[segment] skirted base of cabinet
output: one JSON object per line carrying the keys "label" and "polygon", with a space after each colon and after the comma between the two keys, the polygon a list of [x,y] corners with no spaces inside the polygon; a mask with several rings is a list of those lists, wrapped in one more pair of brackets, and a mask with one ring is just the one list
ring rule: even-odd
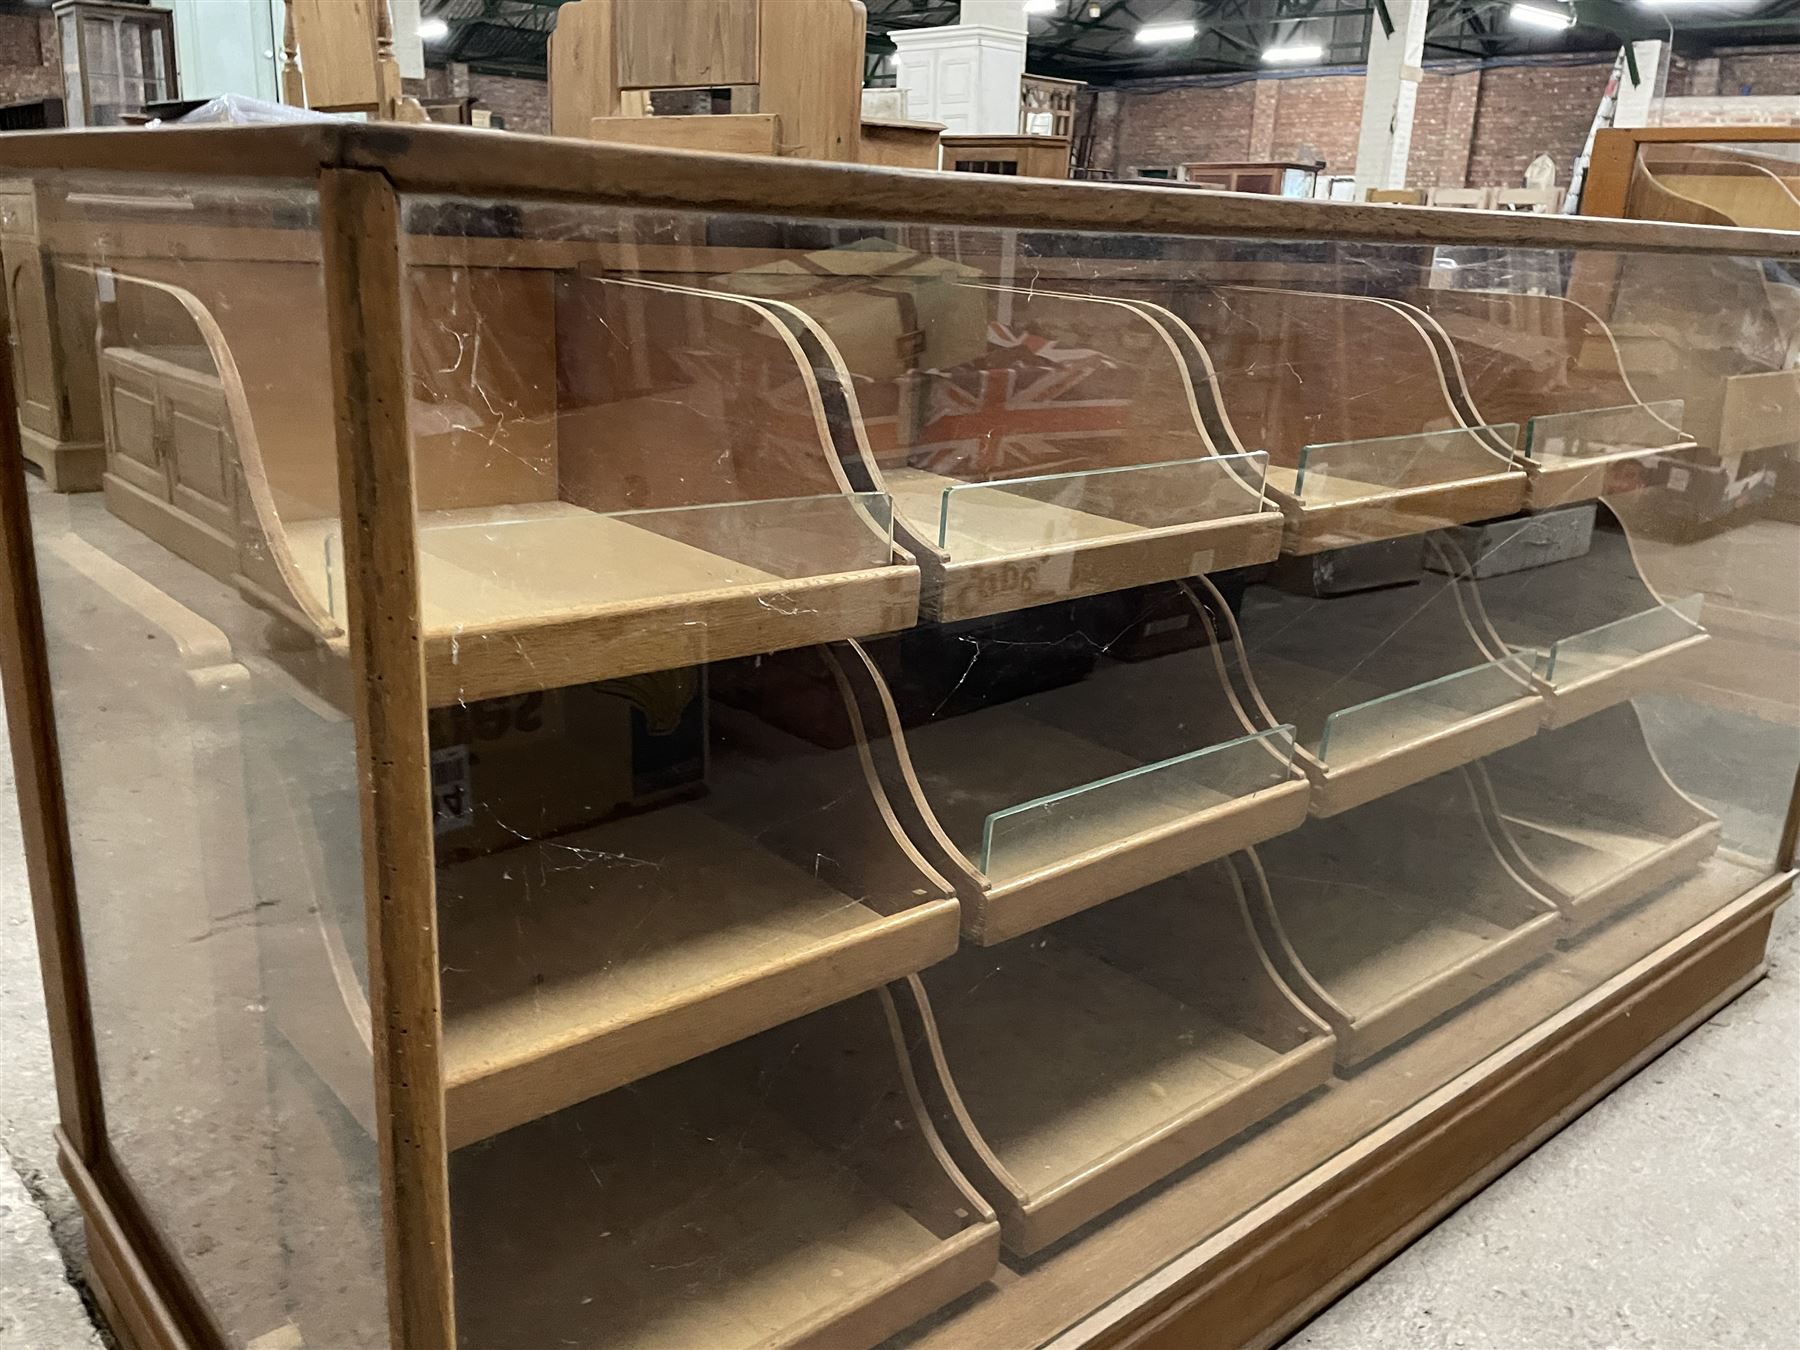
{"label": "skirted base of cabinet", "polygon": [[[1717,887],[1738,865],[1721,857],[1696,876],[1587,935],[1564,963],[1535,965],[1489,994],[1475,1014],[1450,1017],[1355,1076],[1200,1163],[1126,1212],[1104,1219],[1033,1262],[1030,1270],[976,1290],[897,1339],[913,1349],[971,1344],[1184,1346],[1198,1343],[1271,1346],[1762,976],[1772,913],[1795,883],[1792,871],[1761,882],[1721,909]],[[132,1196],[105,1159],[84,1162],[62,1136],[61,1164],[87,1219],[90,1282],[98,1305],[126,1350],[187,1350],[208,1344],[186,1290],[145,1233]],[[1434,1093],[1390,1118],[1384,1105],[1404,1098],[1381,1085],[1389,1076],[1437,1078],[1441,1066],[1477,1056]],[[271,1328],[270,1350],[310,1350],[291,1328]],[[1317,1164],[1283,1185],[1296,1157]]]}
{"label": "skirted base of cabinet", "polygon": [[105,465],[105,447],[103,442],[60,441],[21,425],[19,431],[21,450],[25,459],[42,473],[45,484],[55,492],[80,492],[95,491],[101,488]]}

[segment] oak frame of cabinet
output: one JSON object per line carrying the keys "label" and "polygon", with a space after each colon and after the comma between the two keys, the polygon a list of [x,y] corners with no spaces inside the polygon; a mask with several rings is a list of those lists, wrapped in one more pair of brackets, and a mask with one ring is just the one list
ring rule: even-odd
{"label": "oak frame of cabinet", "polygon": [[[1304,238],[1800,256],[1800,238],[1763,232],[1669,227],[1222,198],[1116,185],[1054,184],[720,158],[699,172],[688,157],[511,136],[502,156],[488,133],[424,128],[311,127],[9,138],[1,150],[13,170],[82,169],[312,179],[321,186],[340,481],[350,587],[348,637],[366,849],[364,891],[370,936],[371,1024],[392,1345],[429,1350],[453,1343],[444,1106],[424,662],[404,353],[390,337],[403,323],[397,192],[438,190],[590,196],[626,204],[827,217],[868,213],[931,222]],[[1777,872],[1558,1011],[1154,1274],[1122,1257],[1135,1285],[1066,1330],[1058,1344],[1185,1344],[1204,1328],[1207,1339],[1269,1345],[1759,975],[1772,909],[1791,887],[1800,793],[1795,793],[1778,850]],[[98,1298],[138,1350],[216,1346],[218,1332],[113,1157],[106,1132],[85,971],[10,370],[0,370],[0,545],[0,643],[59,1095],[59,1156],[87,1217]]]}
{"label": "oak frame of cabinet", "polygon": [[1751,148],[1758,143],[1793,143],[1800,139],[1800,131],[1790,126],[1726,125],[1714,127],[1666,126],[1604,129],[1597,133],[1580,204],[1582,217],[1626,218],[1630,215],[1628,204],[1640,145],[1741,144]]}

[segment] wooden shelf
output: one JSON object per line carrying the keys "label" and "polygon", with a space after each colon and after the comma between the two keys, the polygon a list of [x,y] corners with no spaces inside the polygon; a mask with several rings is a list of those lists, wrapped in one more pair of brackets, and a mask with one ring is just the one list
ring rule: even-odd
{"label": "wooden shelf", "polygon": [[958,917],[955,899],[940,897],[883,915],[693,806],[676,806],[444,868],[439,883],[447,1115],[452,1145],[470,1142],[607,1090],[756,1030],[917,969],[954,950]]}
{"label": "wooden shelf", "polygon": [[[516,846],[449,861],[441,839],[437,882],[446,1126],[452,1148],[486,1139],[919,969],[956,950],[960,904],[900,832],[855,743],[827,751],[717,703],[708,706],[705,779],[683,788],[698,799],[666,801],[665,793],[630,814],[546,837],[529,801],[507,797],[503,768],[484,779],[478,743],[468,791],[481,797],[477,812],[528,839]],[[330,902],[343,888],[340,857],[354,857],[355,810],[325,818],[289,800],[287,833],[267,829],[265,847],[289,846],[288,870],[308,877],[286,925],[283,1032],[360,1118],[366,1117],[367,1011],[363,995],[361,914],[342,914]],[[582,782],[567,789],[609,801],[613,785]],[[559,772],[547,754],[534,772]],[[584,722],[559,734],[592,734]],[[361,1055],[361,1091],[352,1065]]]}
{"label": "wooden shelf", "polygon": [[[1045,612],[1024,629],[1001,620],[978,629],[924,630],[862,648],[847,662],[866,726],[886,726],[895,753],[877,762],[889,799],[907,814],[915,839],[959,885],[965,938],[983,944],[998,943],[1292,828],[1305,816],[1310,785],[1293,763],[1293,738],[1284,728],[1260,733],[1236,713],[1194,600],[1182,587],[1167,587],[1093,599],[1088,613]],[[1146,657],[1126,652],[1126,638],[1148,623],[1193,625],[1200,642]],[[1062,647],[1066,668],[1038,663],[1045,644]]]}
{"label": "wooden shelf", "polygon": [[1556,902],[1573,928],[1584,928],[1701,867],[1719,847],[1720,820],[1680,791],[1666,775],[1649,744],[1635,706],[1622,702],[1562,729],[1547,732],[1471,766],[1475,789],[1500,826],[1498,836],[1529,879]]}
{"label": "wooden shelf", "polygon": [[[1532,679],[1546,702],[1545,726],[1563,726],[1675,678],[1708,636],[1699,623],[1701,596],[1679,598],[1667,603],[1644,581],[1630,536],[1613,512],[1602,502],[1589,549],[1581,556],[1484,579],[1472,589],[1497,638],[1532,663]],[[1502,527],[1489,552],[1527,546],[1529,521]]]}
{"label": "wooden shelf", "polygon": [[1251,903],[1262,924],[1266,944],[1293,988],[1334,1029],[1339,1064],[1352,1067],[1467,1001],[1550,949],[1561,931],[1560,914],[1550,899],[1527,884],[1498,855],[1483,826],[1474,797],[1457,776],[1417,784],[1339,816],[1314,821],[1253,851],[1266,880],[1266,890],[1251,888]]}
{"label": "wooden shelf", "polygon": [[1423,323],[1404,305],[1360,296],[1249,286],[1147,288],[1139,307],[1156,315],[1187,363],[1201,421],[1222,454],[1248,447],[1268,452],[1268,488],[1286,516],[1283,552],[1305,554],[1511,514],[1525,501],[1526,481],[1489,429],[1470,423],[1452,397],[1451,380]]}
{"label": "wooden shelf", "polygon": [[1496,656],[1505,649],[1477,626],[1475,611],[1455,580],[1421,572],[1421,583],[1317,599],[1258,585],[1247,591],[1238,624],[1244,667],[1272,716],[1293,724],[1307,754],[1300,760],[1315,784],[1310,808],[1316,816],[1334,815],[1532,736],[1544,720],[1544,702],[1527,661]]}
{"label": "wooden shelf", "polygon": [[[851,490],[810,368],[786,330],[750,302],[660,286],[545,271],[418,268],[413,433],[429,698],[439,706],[897,629],[917,619],[919,570],[892,546],[892,504],[881,494]],[[169,389],[204,383],[218,405],[213,496],[155,500],[161,469],[133,476],[129,421],[110,417],[108,503],[140,529],[250,595],[341,655],[345,616],[334,445],[324,371],[308,352],[296,358],[283,335],[322,306],[315,269],[299,262],[141,262],[145,274],[118,278],[133,305],[121,308],[111,369],[143,379],[167,368]],[[484,364],[469,355],[484,348],[508,353]]]}
{"label": "wooden shelf", "polygon": [[[1281,1308],[1290,1301],[1284,1286],[1266,1290],[1257,1271],[1235,1277],[1237,1252],[1224,1236],[1251,1214],[1271,1216],[1256,1229],[1263,1239],[1295,1229],[1307,1231],[1344,1201],[1345,1187],[1386,1175],[1386,1158],[1360,1158],[1355,1146],[1402,1117],[1433,1120],[1443,1116],[1440,1102],[1418,1104],[1422,1085],[1462,1084],[1473,1071],[1626,970],[1691,932],[1708,933],[1722,904],[1763,882],[1768,872],[1714,857],[1696,873],[1504,982],[1458,1014],[1442,1019],[1201,1161],[1140,1193],[1134,1202],[1067,1242],[1002,1272],[990,1285],[896,1340],[908,1350],[965,1350],[971,1346],[1045,1345],[1075,1328],[1124,1326],[1144,1289],[1145,1276],[1212,1249],[1233,1290]],[[1442,1193],[1444,1155],[1435,1131],[1423,1139],[1417,1195]],[[1559,1088],[1585,1065],[1596,1079],[1607,1071],[1593,1064],[1590,1037],[1572,1041],[1567,1064],[1551,1070]],[[1270,1213],[1269,1198],[1296,1186],[1314,1194],[1314,1208],[1290,1216]],[[1642,1026],[1646,1008],[1640,1004],[1628,1018],[1642,1044],[1653,1047],[1666,1028]],[[1406,1231],[1388,1211],[1398,1194],[1369,1209],[1386,1230]],[[1457,1149],[1449,1154],[1474,1186],[1483,1174]],[[1501,1107],[1490,1120],[1513,1120],[1510,1108]],[[1717,992],[1706,992],[1699,1002],[1709,1010]],[[1535,1123],[1514,1120],[1523,1136]],[[1320,1237],[1335,1247],[1339,1232]]]}
{"label": "wooden shelf", "polygon": [[997,1207],[1007,1247],[1023,1255],[1037,1251],[1323,1083],[1329,1075],[1333,1042],[1323,1023],[1307,1013],[1259,955],[1234,870],[1220,862],[1085,913],[1054,928],[998,947],[965,950],[908,982],[914,1001],[901,1007],[919,1022],[914,1052],[933,1112],[952,1152]]}
{"label": "wooden shelf", "polygon": [[1527,508],[1536,509],[1600,497],[1610,484],[1623,483],[1647,456],[1686,455],[1696,444],[1680,430],[1681,404],[1646,404],[1632,384],[1613,335],[1601,318],[1580,303],[1557,296],[1495,291],[1421,289],[1412,297],[1450,372],[1452,395],[1471,422],[1512,424],[1519,428],[1515,461],[1528,477]]}
{"label": "wooden shelf", "polygon": [[877,990],[450,1156],[450,1185],[460,1343],[471,1350],[515,1350],[543,1346],[674,1350],[804,1346],[864,1350],[985,1280],[995,1268],[999,1234],[991,1211],[949,1164],[912,1086],[887,995]]}
{"label": "wooden shelf", "polygon": [[1631,189],[1633,204],[1660,209],[1632,212],[1659,219],[1786,230],[1800,229],[1800,160],[1746,145],[1642,144]]}
{"label": "wooden shelf", "polygon": [[848,247],[755,267],[716,280],[786,317],[825,388],[837,388],[846,415],[832,420],[853,482],[893,495],[897,530],[924,570],[922,609],[927,618],[947,622],[1271,560],[1279,550],[1280,518],[1262,498],[1263,462],[1222,456],[1203,431],[1180,356],[1161,329],[1128,303],[1042,289],[1020,290],[974,282],[971,269],[895,249]]}

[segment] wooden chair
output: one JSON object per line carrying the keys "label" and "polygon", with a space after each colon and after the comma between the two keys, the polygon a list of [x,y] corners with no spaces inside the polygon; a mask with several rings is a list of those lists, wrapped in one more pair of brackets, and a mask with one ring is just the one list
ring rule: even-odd
{"label": "wooden chair", "polygon": [[1559,211],[1565,191],[1557,187],[1544,188],[1502,188],[1497,191],[1495,205],[1497,209],[1538,213],[1555,213]]}
{"label": "wooden chair", "polygon": [[1437,187],[1430,190],[1427,201],[1430,206],[1472,209],[1493,209],[1495,205],[1496,188],[1469,188]]}
{"label": "wooden chair", "polygon": [[[679,148],[721,149],[843,161],[857,160],[860,140],[862,57],[866,19],[861,0],[576,0],[559,8],[549,62],[552,131],[556,134]],[[648,95],[652,90],[731,88],[732,112],[712,116],[650,117]]]}

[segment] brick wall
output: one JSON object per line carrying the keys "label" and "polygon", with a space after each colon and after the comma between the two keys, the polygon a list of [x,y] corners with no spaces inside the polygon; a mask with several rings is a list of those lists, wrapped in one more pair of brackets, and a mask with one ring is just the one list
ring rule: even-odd
{"label": "brick wall", "polygon": [[550,129],[547,81],[516,77],[470,73],[468,93],[480,100],[481,104],[503,117],[507,130],[526,133],[548,134]]}
{"label": "brick wall", "polygon": [[63,96],[60,68],[55,57],[55,21],[51,14],[0,13],[0,104],[9,104]]}
{"label": "brick wall", "polygon": [[1555,159],[1559,183],[1567,183],[1574,160],[1579,155],[1611,74],[1612,57],[1591,65],[1570,67],[1500,67],[1482,71],[1466,186],[1521,186],[1525,167],[1541,152]]}
{"label": "brick wall", "polygon": [[1800,96],[1800,49],[1782,49],[1719,55],[1719,86],[1716,92],[1721,95]]}
{"label": "brick wall", "polygon": [[1346,173],[1354,166],[1359,135],[1364,83],[1360,75],[1268,80],[1280,93],[1275,118],[1275,133],[1269,158],[1285,161],[1308,162],[1324,159],[1329,173]]}
{"label": "brick wall", "polygon": [[[1093,164],[1122,173],[1132,168],[1208,160],[1323,159],[1333,175],[1353,172],[1364,79],[1354,72],[1227,82],[1216,78],[1117,84],[1096,94]],[[1428,68],[1419,88],[1407,182],[1416,187],[1516,185],[1526,167],[1537,154],[1549,153],[1566,183],[1610,75],[1612,55],[1598,54],[1588,64]],[[1682,96],[1697,79],[1707,93],[1800,96],[1800,47],[1720,51],[1705,62],[1677,61],[1669,79],[1669,95]]]}
{"label": "brick wall", "polygon": [[1481,85],[1481,71],[1473,70],[1452,74],[1428,74],[1420,83],[1415,111],[1407,178],[1408,185],[1422,188],[1465,186]]}
{"label": "brick wall", "polygon": [[428,66],[421,87],[431,97],[454,98],[475,97],[481,106],[502,117],[507,130],[546,135],[550,131],[547,81],[479,73],[460,63],[450,63],[444,66]]}
{"label": "brick wall", "polygon": [[1121,89],[1115,168],[1121,172],[1137,166],[1161,166],[1185,161],[1238,160],[1248,158],[1255,94],[1254,81],[1246,80],[1230,85],[1179,86],[1163,90],[1140,91]]}

